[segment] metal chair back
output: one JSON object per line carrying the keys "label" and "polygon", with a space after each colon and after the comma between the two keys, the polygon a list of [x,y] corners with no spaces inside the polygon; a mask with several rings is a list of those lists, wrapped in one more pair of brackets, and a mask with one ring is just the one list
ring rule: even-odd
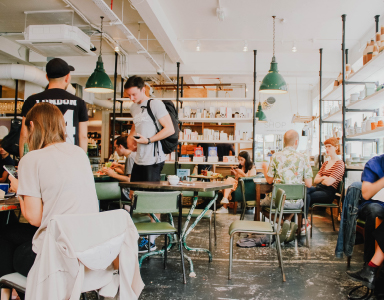
{"label": "metal chair back", "polygon": [[119,186],[119,182],[115,181],[117,182],[96,182],[95,184],[97,196],[99,201],[106,200],[120,200],[121,196],[121,190]]}
{"label": "metal chair back", "polygon": [[170,213],[181,212],[181,193],[177,191],[173,192],[155,192],[139,191],[134,192],[134,199],[132,209],[134,211],[137,213]]}

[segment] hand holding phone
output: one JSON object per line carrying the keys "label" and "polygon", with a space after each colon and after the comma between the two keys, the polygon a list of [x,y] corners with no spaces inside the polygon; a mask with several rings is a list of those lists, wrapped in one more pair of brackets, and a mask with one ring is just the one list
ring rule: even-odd
{"label": "hand holding phone", "polygon": [[4,165],[3,167],[9,174],[10,175],[15,178],[18,178],[17,173],[17,172],[16,168],[12,165]]}

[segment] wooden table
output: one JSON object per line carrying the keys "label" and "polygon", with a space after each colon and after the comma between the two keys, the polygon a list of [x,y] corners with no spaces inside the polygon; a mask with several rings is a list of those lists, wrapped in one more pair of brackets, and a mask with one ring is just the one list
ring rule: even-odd
{"label": "wooden table", "polygon": [[20,203],[18,197],[10,197],[12,198],[3,199],[5,200],[0,200],[0,211],[8,211],[13,210],[20,209]]}
{"label": "wooden table", "polygon": [[116,179],[111,177],[107,175],[95,175],[94,173],[94,181],[97,182],[104,182],[117,181]]}
{"label": "wooden table", "polygon": [[223,177],[215,177],[211,176],[199,175],[191,175],[187,177],[192,178],[194,178],[199,179],[212,181],[213,180],[223,179]]}
{"label": "wooden table", "polygon": [[272,192],[273,184],[268,184],[264,178],[255,178],[254,180],[256,187],[256,206],[255,210],[254,219],[256,221],[260,221],[260,216],[261,208],[260,204],[261,198],[261,194],[266,194]]}
{"label": "wooden table", "polygon": [[[187,245],[186,240],[189,234],[217,199],[219,190],[221,190],[234,187],[233,185],[222,182],[192,182],[187,185],[171,185],[166,181],[162,181],[158,182],[120,182],[119,184],[121,188],[129,188],[133,190],[158,191],[177,191],[184,192],[182,191],[194,192],[193,202],[182,229],[181,238],[181,242],[183,246],[187,251],[202,252],[207,253],[211,263],[212,259],[212,254],[208,249],[200,248],[192,248]],[[215,197],[209,202],[205,208],[195,220],[192,225],[188,228],[189,222],[197,203],[199,192],[208,192],[215,191]],[[162,254],[165,250],[160,250],[144,254],[140,259],[140,265],[145,258],[153,255]],[[185,257],[190,265],[190,277],[196,277],[196,273],[194,272],[192,259],[188,256],[184,254]],[[177,242],[170,242],[172,248]]]}

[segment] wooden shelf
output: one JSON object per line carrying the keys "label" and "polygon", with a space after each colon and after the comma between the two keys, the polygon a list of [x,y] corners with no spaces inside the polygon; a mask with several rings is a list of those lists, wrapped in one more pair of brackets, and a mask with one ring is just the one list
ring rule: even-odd
{"label": "wooden shelf", "polygon": [[374,130],[370,130],[370,131],[357,134],[352,135],[348,135],[347,138],[351,138],[368,139],[374,139],[384,137],[384,127],[380,127]]}
{"label": "wooden shelf", "polygon": [[229,140],[225,141],[219,140],[187,140],[181,139],[183,140],[179,140],[179,142],[185,143],[183,142],[196,144],[199,143],[207,143],[224,144],[222,143],[231,144],[235,144],[248,143],[252,143],[252,141],[250,140],[245,141],[243,140],[238,140],[240,141],[234,140]]}
{"label": "wooden shelf", "polygon": [[[384,76],[384,52],[381,53],[362,67],[347,79],[346,81],[363,82],[375,82],[381,80]],[[324,100],[341,100],[342,96],[342,85],[335,87],[335,88],[322,99]],[[346,95],[346,100],[350,94],[358,92],[362,90],[364,86],[360,85],[346,85],[345,89]]]}
{"label": "wooden shelf", "polygon": [[[384,89],[382,89],[371,95],[362,100],[360,100],[353,102],[346,106],[346,108],[353,109],[375,109],[379,108],[384,105]],[[341,109],[330,115],[322,120],[327,121],[341,121],[342,117],[342,113]],[[348,118],[353,116],[356,115],[361,114],[361,112],[347,112],[347,114]]]}

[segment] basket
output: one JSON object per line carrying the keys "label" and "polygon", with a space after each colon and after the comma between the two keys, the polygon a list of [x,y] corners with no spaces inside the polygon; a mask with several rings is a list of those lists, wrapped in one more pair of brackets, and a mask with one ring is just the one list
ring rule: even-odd
{"label": "basket", "polygon": [[[182,199],[182,206],[184,206],[191,207],[193,203],[193,197],[187,197],[183,196]],[[205,201],[202,198],[198,198],[197,204],[195,205],[199,205]]]}

